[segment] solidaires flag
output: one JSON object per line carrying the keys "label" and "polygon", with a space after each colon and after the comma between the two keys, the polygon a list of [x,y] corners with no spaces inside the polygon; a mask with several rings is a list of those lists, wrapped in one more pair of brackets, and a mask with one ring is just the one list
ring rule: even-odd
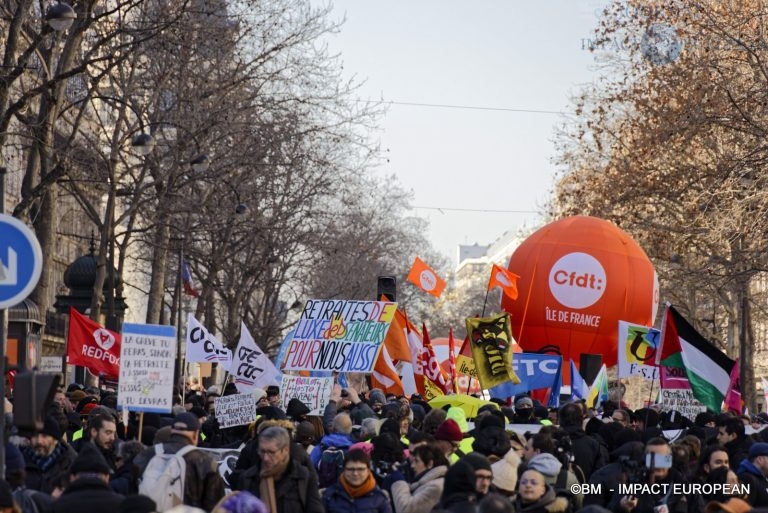
{"label": "solidaires flag", "polygon": [[670,367],[684,368],[687,373],[691,388],[695,397],[709,409],[716,412],[720,411],[731,382],[730,374],[735,362],[707,340],[690,325],[675,308],[668,304],[665,314],[661,335],[661,345],[658,358],[660,364]]}

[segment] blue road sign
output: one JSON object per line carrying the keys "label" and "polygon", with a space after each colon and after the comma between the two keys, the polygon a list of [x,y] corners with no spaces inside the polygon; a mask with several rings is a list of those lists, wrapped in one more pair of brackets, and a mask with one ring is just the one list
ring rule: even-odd
{"label": "blue road sign", "polygon": [[26,299],[38,283],[41,274],[43,262],[41,249],[35,233],[21,221],[9,215],[0,214],[0,309],[6,309]]}

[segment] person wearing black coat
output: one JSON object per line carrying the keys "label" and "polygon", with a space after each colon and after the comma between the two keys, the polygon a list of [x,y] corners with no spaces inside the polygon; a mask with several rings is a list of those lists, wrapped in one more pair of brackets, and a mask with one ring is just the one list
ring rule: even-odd
{"label": "person wearing black coat", "polygon": [[443,487],[443,491],[438,505],[433,508],[432,513],[474,513],[476,510],[478,499],[477,493],[475,487],[475,468],[463,458],[451,465],[446,473]]}
{"label": "person wearing black coat", "polygon": [[124,497],[110,490],[108,484],[110,468],[99,450],[91,444],[85,444],[70,468],[71,482],[59,498],[53,504],[52,513],[75,513],[103,511],[115,512],[120,511]]}
{"label": "person wearing black coat", "polygon": [[586,480],[588,481],[594,471],[606,465],[608,457],[606,448],[600,444],[597,440],[587,435],[581,427],[583,416],[582,410],[580,406],[574,403],[568,403],[561,407],[559,413],[559,417],[561,428],[567,433],[570,438],[572,451],[574,462],[581,470]]}
{"label": "person wearing black coat", "polygon": [[635,468],[639,469],[642,465],[644,454],[644,443],[637,441],[631,441],[622,445],[611,454],[616,457],[614,461],[594,471],[589,480],[590,484],[599,485],[599,489],[602,493],[589,493],[584,495],[583,506],[594,505],[605,507],[609,504],[614,490],[617,490],[623,476],[626,480],[625,474]]}

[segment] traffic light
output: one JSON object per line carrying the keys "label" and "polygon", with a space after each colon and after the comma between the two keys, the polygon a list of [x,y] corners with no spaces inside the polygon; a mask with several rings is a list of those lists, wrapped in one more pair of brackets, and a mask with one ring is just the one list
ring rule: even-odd
{"label": "traffic light", "polygon": [[396,302],[396,276],[378,276],[377,281],[377,293],[376,300],[380,300],[382,296],[386,297],[388,301]]}
{"label": "traffic light", "polygon": [[19,372],[14,379],[13,423],[22,431],[38,431],[42,429],[48,409],[52,402],[59,384],[60,375],[56,374],[48,374],[35,371]]}

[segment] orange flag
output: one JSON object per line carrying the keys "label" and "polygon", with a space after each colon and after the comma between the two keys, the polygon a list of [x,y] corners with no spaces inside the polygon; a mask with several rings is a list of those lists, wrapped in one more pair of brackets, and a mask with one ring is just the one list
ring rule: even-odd
{"label": "orange flag", "polygon": [[426,292],[436,297],[440,297],[447,283],[441,278],[422,260],[417,256],[408,275],[407,279],[412,283]]}
{"label": "orange flag", "polygon": [[408,322],[405,316],[399,308],[395,313],[383,342],[388,351],[389,356],[394,360],[401,360],[410,362],[412,359],[411,351],[406,337],[406,333]]}
{"label": "orange flag", "polygon": [[386,393],[392,393],[398,396],[404,395],[403,385],[392,360],[388,353],[387,346],[384,344],[376,361],[371,377],[372,387],[381,389]]}
{"label": "orange flag", "polygon": [[492,271],[489,280],[487,290],[491,290],[496,287],[500,287],[504,295],[508,297],[511,301],[517,299],[518,295],[517,280],[519,276],[501,267],[494,263],[492,267]]}

